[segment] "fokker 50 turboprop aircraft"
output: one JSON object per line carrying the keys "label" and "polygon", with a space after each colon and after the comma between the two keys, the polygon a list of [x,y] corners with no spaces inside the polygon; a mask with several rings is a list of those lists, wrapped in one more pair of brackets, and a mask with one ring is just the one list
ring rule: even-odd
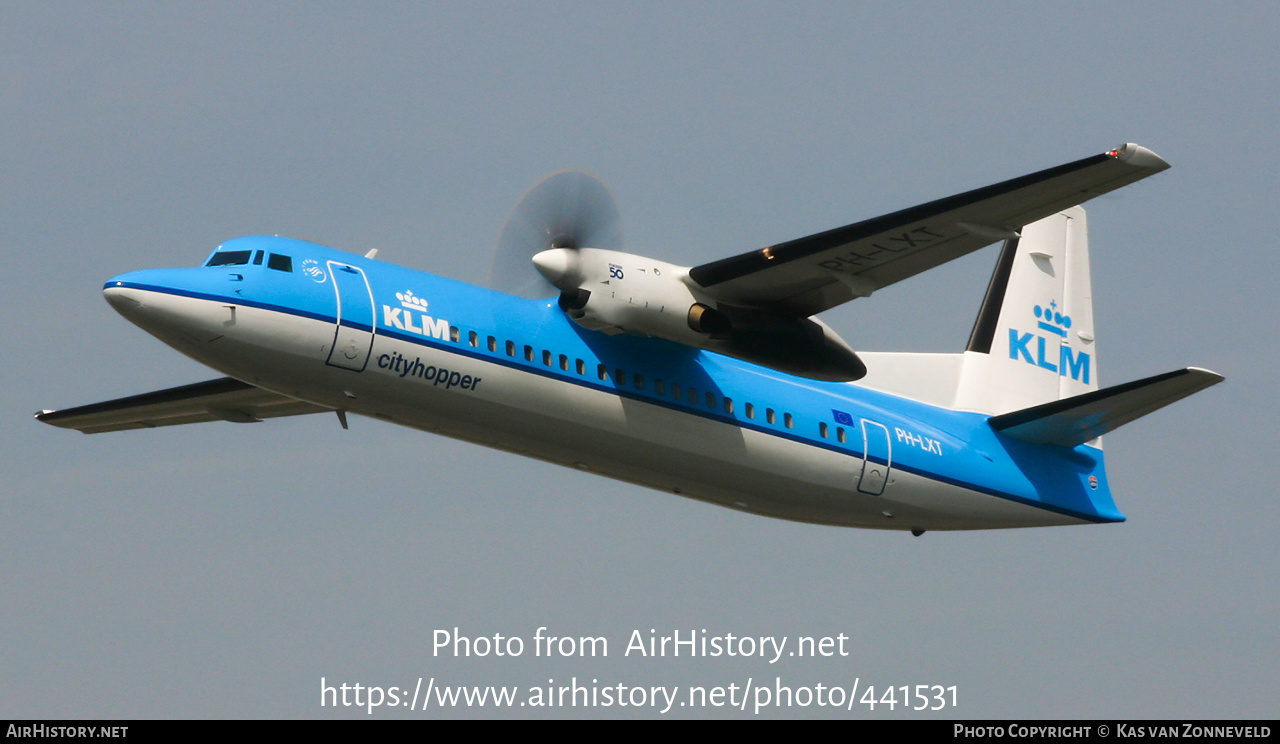
{"label": "fokker 50 turboprop aircraft", "polygon": [[[502,231],[488,290],[306,242],[278,237],[241,237],[218,246],[201,267],[135,271],[112,278],[103,288],[107,301],[129,321],[227,377],[82,407],[35,414],[42,422],[92,433],[208,421],[252,422],[279,416],[335,411],[344,428],[349,413],[366,415],[752,513],[813,523],[913,531],[1022,527],[1123,521],[1109,490],[1100,435],[1223,379],[1193,367],[1100,389],[1083,202],[1168,168],[1151,150],[1129,144],[1106,153],[875,218],[691,268],[622,252],[617,213],[607,188],[581,171],[554,173],[525,195]],[[1002,239],[1003,247],[964,353],[857,353],[816,315]]]}

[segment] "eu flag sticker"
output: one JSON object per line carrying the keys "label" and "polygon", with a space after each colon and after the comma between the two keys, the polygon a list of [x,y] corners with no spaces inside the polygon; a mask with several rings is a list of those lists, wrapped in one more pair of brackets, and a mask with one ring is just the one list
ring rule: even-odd
{"label": "eu flag sticker", "polygon": [[845,412],[833,409],[832,412],[836,423],[841,425],[852,426],[853,422],[851,415]]}

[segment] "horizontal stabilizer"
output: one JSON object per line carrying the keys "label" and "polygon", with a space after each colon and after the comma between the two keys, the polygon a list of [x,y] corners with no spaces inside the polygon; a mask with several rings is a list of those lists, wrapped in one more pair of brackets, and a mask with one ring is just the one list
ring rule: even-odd
{"label": "horizontal stabilizer", "polygon": [[991,427],[1009,436],[1028,441],[1073,447],[1089,441],[1136,419],[1222,381],[1224,377],[1212,371],[1197,368],[1187,368],[992,417],[989,421]]}
{"label": "horizontal stabilizer", "polygon": [[324,412],[330,409],[265,390],[232,378],[227,377],[59,411],[43,411],[34,415],[42,422],[91,434],[105,432],[222,420],[243,423],[255,422],[267,418]]}

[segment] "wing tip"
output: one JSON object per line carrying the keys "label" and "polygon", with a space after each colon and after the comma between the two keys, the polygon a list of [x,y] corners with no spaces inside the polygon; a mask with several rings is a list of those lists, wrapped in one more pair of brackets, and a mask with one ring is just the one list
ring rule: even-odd
{"label": "wing tip", "polygon": [[1150,149],[1131,142],[1125,144],[1106,153],[1109,157],[1115,158],[1129,165],[1156,171],[1160,171],[1170,168],[1170,164]]}
{"label": "wing tip", "polygon": [[1184,369],[1186,372],[1200,379],[1205,388],[1219,383],[1225,381],[1225,376],[1214,371],[1204,368],[1191,366]]}
{"label": "wing tip", "polygon": [[44,424],[65,429],[73,429],[81,431],[83,433],[92,433],[66,423],[61,420],[63,411],[51,409],[43,409],[32,415],[34,419]]}

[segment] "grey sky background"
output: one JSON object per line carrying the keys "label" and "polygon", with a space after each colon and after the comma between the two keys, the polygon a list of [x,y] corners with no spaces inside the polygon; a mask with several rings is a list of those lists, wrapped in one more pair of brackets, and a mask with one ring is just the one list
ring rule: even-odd
{"label": "grey sky background", "polygon": [[[1278,690],[1276,381],[1278,73],[1279,12],[1273,3],[873,4],[835,3],[6,3],[0,6],[0,236],[7,270],[0,557],[0,717],[368,717],[362,710],[320,708],[320,681],[410,686],[422,675],[443,684],[543,685],[582,682],[716,686],[781,679],[787,686],[956,684],[961,717],[1274,717]],[[517,198],[543,174],[564,167],[591,168],[615,190],[630,250],[683,264],[701,263],[1095,154],[1129,140],[1151,147],[1174,169],[1088,205],[1103,385],[1197,364],[1225,374],[1228,382],[1107,436],[1110,475],[1125,525],[912,536],[801,525],[755,517],[370,420],[312,416],[253,425],[213,424],[89,437],[37,424],[30,414],[210,378],[213,374],[130,325],[100,299],[104,280],[128,269],[197,264],[217,242],[249,233],[299,237],[481,284],[501,225]],[[991,248],[824,316],[856,349],[960,351],[996,255]],[[849,657],[822,659],[641,659],[621,655],[632,629],[784,636],[847,634]],[[433,658],[432,630],[458,628],[470,635],[605,635],[608,659]],[[658,716],[650,709],[546,709],[432,711],[429,716]],[[769,715],[927,717],[857,706],[852,714],[814,707],[769,710]],[[677,709],[668,716],[745,716],[736,710]]]}

